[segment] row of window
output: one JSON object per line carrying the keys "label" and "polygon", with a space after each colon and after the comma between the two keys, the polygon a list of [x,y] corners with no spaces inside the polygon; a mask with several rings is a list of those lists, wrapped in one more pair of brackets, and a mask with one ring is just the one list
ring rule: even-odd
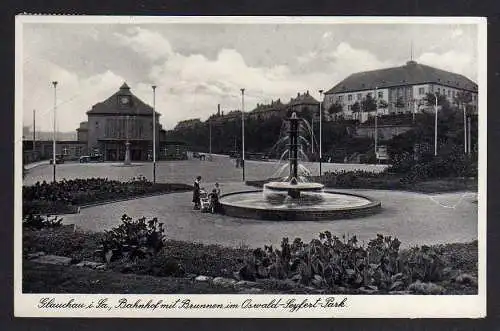
{"label": "row of window", "polygon": [[143,128],[143,121],[128,121],[125,119],[120,118],[118,119],[106,119],[105,136],[107,138],[117,138],[121,139],[128,138],[143,138],[144,131]]}
{"label": "row of window", "polygon": [[[457,91],[443,88],[442,91],[443,95],[444,95],[451,98],[451,97],[455,97],[457,93]],[[418,90],[418,94],[421,95],[425,95],[425,88],[421,86]],[[348,94],[347,97],[347,101],[353,101],[353,94]],[[358,93],[357,95],[356,93],[356,100],[359,100],[358,101],[362,99],[362,93]],[[400,87],[397,90],[397,95],[400,96],[402,95],[403,91]],[[380,90],[378,93],[378,98],[382,98],[384,97],[384,93]],[[343,95],[339,95],[337,100],[341,102],[343,101]],[[441,89],[439,86],[437,89],[437,93],[441,93]],[[472,95],[474,102],[476,99],[476,95]],[[371,97],[373,95],[370,93],[366,94]],[[410,88],[407,88],[408,92],[410,92]],[[431,90],[432,92],[432,88],[431,86]]]}
{"label": "row of window", "polygon": [[[357,95],[356,93],[356,100],[358,100],[358,101],[362,100],[362,93],[358,93]],[[353,101],[353,94],[348,94],[347,96],[347,100],[349,101]],[[383,91],[379,91],[378,94],[378,98],[384,98],[384,94]],[[343,95],[339,95],[341,96],[338,96],[338,101],[343,101]],[[367,93],[368,98],[369,97],[372,97],[372,93]]]}

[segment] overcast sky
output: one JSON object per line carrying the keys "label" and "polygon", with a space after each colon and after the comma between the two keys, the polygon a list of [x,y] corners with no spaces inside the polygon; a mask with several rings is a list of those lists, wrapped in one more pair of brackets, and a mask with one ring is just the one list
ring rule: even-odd
{"label": "overcast sky", "polygon": [[158,85],[156,96],[156,108],[162,115],[160,121],[166,129],[170,129],[180,120],[198,117],[202,119],[215,112],[219,102],[223,110],[241,109],[241,88],[245,88],[245,109],[250,110],[258,104],[279,98],[286,102],[298,92],[308,91],[319,100],[318,89],[329,89],[353,72],[402,65],[409,60],[412,39],[414,59],[418,62],[462,74],[477,82],[477,25],[360,24],[104,24],[25,23],[23,27],[23,125],[31,125],[33,108],[37,111],[37,130],[52,131],[53,88],[51,82],[57,79],[58,131],[73,131],[86,118],[86,112],[95,104],[114,94],[125,80],[133,93],[152,106],[152,84]]}

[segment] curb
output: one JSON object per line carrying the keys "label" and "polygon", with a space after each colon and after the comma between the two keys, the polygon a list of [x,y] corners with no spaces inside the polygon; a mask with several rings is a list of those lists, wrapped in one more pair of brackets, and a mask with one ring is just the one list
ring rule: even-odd
{"label": "curb", "polygon": [[80,210],[83,209],[102,205],[120,202],[127,201],[135,200],[143,198],[153,197],[163,195],[175,193],[183,193],[190,192],[187,190],[185,191],[179,191],[163,192],[159,192],[138,196],[125,198],[110,200],[80,205],[79,204],[77,213],[80,213]]}

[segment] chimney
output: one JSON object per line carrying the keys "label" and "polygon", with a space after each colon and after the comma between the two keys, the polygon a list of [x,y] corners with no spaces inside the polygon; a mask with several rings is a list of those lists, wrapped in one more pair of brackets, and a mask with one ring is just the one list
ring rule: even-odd
{"label": "chimney", "polygon": [[220,104],[218,104],[218,107],[217,116],[220,116]]}

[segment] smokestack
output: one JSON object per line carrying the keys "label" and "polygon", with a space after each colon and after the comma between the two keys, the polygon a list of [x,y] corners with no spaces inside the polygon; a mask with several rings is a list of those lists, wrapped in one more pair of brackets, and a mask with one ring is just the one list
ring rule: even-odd
{"label": "smokestack", "polygon": [[217,115],[220,116],[220,104],[218,104],[218,108]]}

